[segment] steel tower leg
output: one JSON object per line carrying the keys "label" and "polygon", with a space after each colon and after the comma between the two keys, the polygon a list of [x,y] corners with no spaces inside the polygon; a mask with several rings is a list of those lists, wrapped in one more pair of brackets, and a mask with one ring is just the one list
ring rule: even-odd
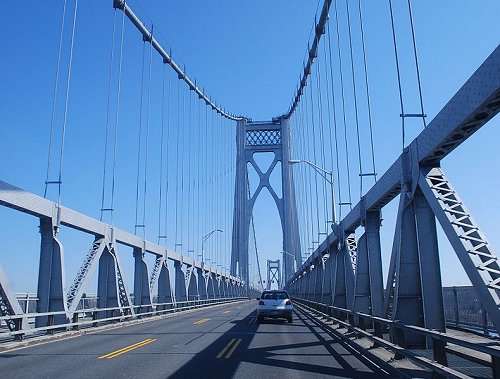
{"label": "steel tower leg", "polygon": [[[300,243],[292,170],[288,163],[290,159],[290,133],[288,120],[281,119],[277,122],[262,123],[254,124],[245,120],[237,122],[237,134],[236,139],[237,151],[233,229],[231,261],[231,274],[242,278],[245,283],[245,289],[249,289],[248,254],[249,230],[254,204],[262,189],[267,187],[276,204],[281,222],[283,234],[283,277],[281,281],[282,286],[290,279],[298,265],[301,264]],[[261,171],[254,159],[253,154],[260,152],[273,152],[275,157],[270,167],[265,173]],[[282,197],[278,196],[270,183],[269,179],[278,162],[281,162]],[[247,164],[253,165],[259,177],[259,184],[254,194],[249,199],[248,176]]]}
{"label": "steel tower leg", "polygon": [[[37,313],[53,312],[60,311],[67,311],[67,302],[66,293],[64,289],[65,282],[64,273],[64,251],[62,245],[55,236],[55,226],[51,218],[40,218],[40,225],[41,243],[37,295],[38,299],[37,304]],[[36,316],[35,327],[39,327],[46,326],[48,322],[48,316]],[[62,314],[53,317],[53,324],[62,324],[68,322],[67,315]]]}
{"label": "steel tower leg", "polygon": [[[110,252],[107,246],[102,253],[99,260],[98,275],[98,285],[97,294],[98,298],[97,303],[97,308],[110,308],[119,306],[119,299],[117,279],[116,266],[115,257]],[[114,311],[107,311],[103,314],[100,314],[100,318],[106,318],[114,316]]]}
{"label": "steel tower leg", "polygon": [[187,301],[187,295],[185,279],[185,274],[182,269],[182,263],[178,261],[174,261],[175,279],[175,299],[176,303],[179,303]]}
{"label": "steel tower leg", "polygon": [[[161,265],[160,273],[158,279],[158,303],[171,303],[173,302],[171,285],[170,280],[170,275],[168,267],[166,261]],[[165,309],[169,309],[173,306],[167,305],[162,308]]]}
{"label": "steel tower leg", "polygon": [[188,267],[188,271],[186,275],[187,277],[186,283],[188,299],[190,301],[198,300],[198,288],[196,275],[194,266]]}
{"label": "steel tower leg", "polygon": [[152,301],[151,296],[149,285],[148,270],[147,265],[143,258],[144,258],[144,251],[140,248],[134,248],[133,253],[134,260],[135,264],[134,277],[134,305],[139,306],[136,312],[141,313],[150,311]]}
{"label": "steel tower leg", "polygon": [[199,297],[201,300],[205,300],[208,298],[207,295],[207,283],[203,274],[203,269],[199,268],[197,268],[198,287],[198,291]]}

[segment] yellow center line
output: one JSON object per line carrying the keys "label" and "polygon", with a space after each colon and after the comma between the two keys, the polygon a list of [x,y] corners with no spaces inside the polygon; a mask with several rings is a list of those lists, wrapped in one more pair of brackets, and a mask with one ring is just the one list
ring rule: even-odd
{"label": "yellow center line", "polygon": [[233,343],[235,340],[234,338],[229,341],[229,342],[217,356],[216,358],[218,359],[221,358]]}
{"label": "yellow center line", "polygon": [[193,325],[197,325],[201,324],[210,320],[210,318],[204,318],[206,319],[202,319],[197,321],[193,323]]}
{"label": "yellow center line", "polygon": [[231,356],[234,352],[240,343],[241,343],[242,339],[241,338],[237,340],[237,342],[233,345],[231,349],[225,357],[225,359],[227,359],[231,357]]}
{"label": "yellow center line", "polygon": [[152,342],[156,341],[156,339],[147,339],[143,341],[142,341],[115,351],[109,353],[105,355],[98,357],[98,359],[104,359],[102,358],[110,359],[118,356],[127,352],[135,349],[148,344]]}

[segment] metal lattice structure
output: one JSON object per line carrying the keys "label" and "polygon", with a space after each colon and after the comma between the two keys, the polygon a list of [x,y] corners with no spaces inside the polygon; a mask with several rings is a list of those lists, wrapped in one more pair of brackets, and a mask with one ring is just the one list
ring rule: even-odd
{"label": "metal lattice structure", "polygon": [[[334,230],[299,269],[285,287],[296,296],[311,300],[320,298],[329,305],[381,317],[387,317],[405,324],[445,331],[445,324],[436,222],[439,222],[477,293],[479,298],[496,330],[500,332],[500,314],[498,293],[500,278],[500,269],[497,257],[488,241],[439,165],[440,161],[500,111],[500,47],[497,47],[481,66],[382,176],[379,180],[338,224]],[[386,289],[383,295],[382,266],[380,250],[380,212],[387,203],[398,195],[400,199]],[[405,347],[424,347],[427,342],[423,335],[409,333],[404,340]],[[348,241],[360,226],[365,232],[359,237],[355,254]],[[394,341],[400,343],[398,335],[393,335]],[[350,264],[355,262],[355,274]]]}
{"label": "metal lattice structure", "polygon": [[[284,118],[275,122],[263,123],[253,123],[247,120],[239,121],[237,125],[237,153],[233,226],[231,265],[231,274],[242,278],[245,282],[249,283],[248,261],[249,263],[248,251],[250,224],[255,203],[263,188],[267,188],[276,204],[281,221],[283,233],[283,250],[289,253],[284,255],[283,270],[285,279],[291,278],[296,266],[301,262],[297,215],[292,171],[287,163],[290,159],[290,133],[288,121]],[[254,154],[262,152],[273,153],[274,158],[266,173],[262,171],[254,158]],[[270,177],[279,162],[281,162],[281,179],[282,197],[278,196],[270,181]],[[253,194],[249,194],[248,169],[248,163],[254,168],[259,178],[258,186]]]}

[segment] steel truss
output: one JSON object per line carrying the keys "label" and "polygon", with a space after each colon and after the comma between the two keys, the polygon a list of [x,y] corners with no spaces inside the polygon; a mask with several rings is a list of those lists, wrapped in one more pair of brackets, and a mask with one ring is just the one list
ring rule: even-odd
{"label": "steel truss", "polygon": [[[441,278],[436,228],[437,218],[474,287],[496,330],[500,333],[500,266],[497,256],[439,165],[440,161],[500,111],[500,45],[492,53],[438,114],[392,165],[289,280],[286,286],[293,295],[305,299],[319,299],[326,304],[356,312],[399,320],[402,324],[444,331],[445,327]],[[400,195],[399,206],[386,290],[383,290],[379,229],[381,208]],[[361,226],[365,229],[358,241],[355,260],[349,259],[349,250],[344,242]],[[422,334],[408,332],[403,343],[409,347],[425,347],[429,341]],[[346,262],[355,264],[355,276],[350,280]],[[324,277],[321,286],[311,284],[317,277]],[[329,256],[324,265],[318,264],[324,255]],[[397,334],[391,335],[395,343],[401,343]],[[322,290],[319,298],[315,291]]]}

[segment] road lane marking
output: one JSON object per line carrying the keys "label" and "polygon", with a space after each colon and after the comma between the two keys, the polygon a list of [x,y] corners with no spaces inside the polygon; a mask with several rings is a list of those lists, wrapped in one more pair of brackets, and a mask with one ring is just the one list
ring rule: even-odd
{"label": "road lane marking", "polygon": [[143,346],[153,342],[157,340],[155,339],[147,339],[143,341],[141,341],[123,348],[109,353],[105,355],[98,357],[98,359],[102,359],[104,358],[109,359],[114,358],[125,353]]}
{"label": "road lane marking", "polygon": [[227,359],[231,357],[231,356],[234,352],[240,343],[241,343],[242,339],[241,338],[236,341],[236,342],[232,347],[228,353],[225,357],[225,359]]}
{"label": "road lane marking", "polygon": [[229,310],[225,311],[222,313],[226,314],[232,312]]}
{"label": "road lane marking", "polygon": [[222,358],[226,359],[230,358],[235,351],[238,346],[241,342],[242,340],[241,338],[237,339],[237,340],[234,338],[229,341],[229,342],[220,352],[217,356],[216,358],[218,359]]}
{"label": "road lane marking", "polygon": [[206,319],[202,319],[197,321],[192,324],[194,325],[199,325],[208,321],[212,319],[208,318],[204,318]]}
{"label": "road lane marking", "polygon": [[249,321],[249,324],[253,324],[257,321],[256,320],[255,318],[251,318]]}
{"label": "road lane marking", "polygon": [[235,340],[235,338],[234,338],[229,341],[229,342],[221,351],[217,356],[216,358],[218,359],[222,357],[230,347],[233,343]]}

